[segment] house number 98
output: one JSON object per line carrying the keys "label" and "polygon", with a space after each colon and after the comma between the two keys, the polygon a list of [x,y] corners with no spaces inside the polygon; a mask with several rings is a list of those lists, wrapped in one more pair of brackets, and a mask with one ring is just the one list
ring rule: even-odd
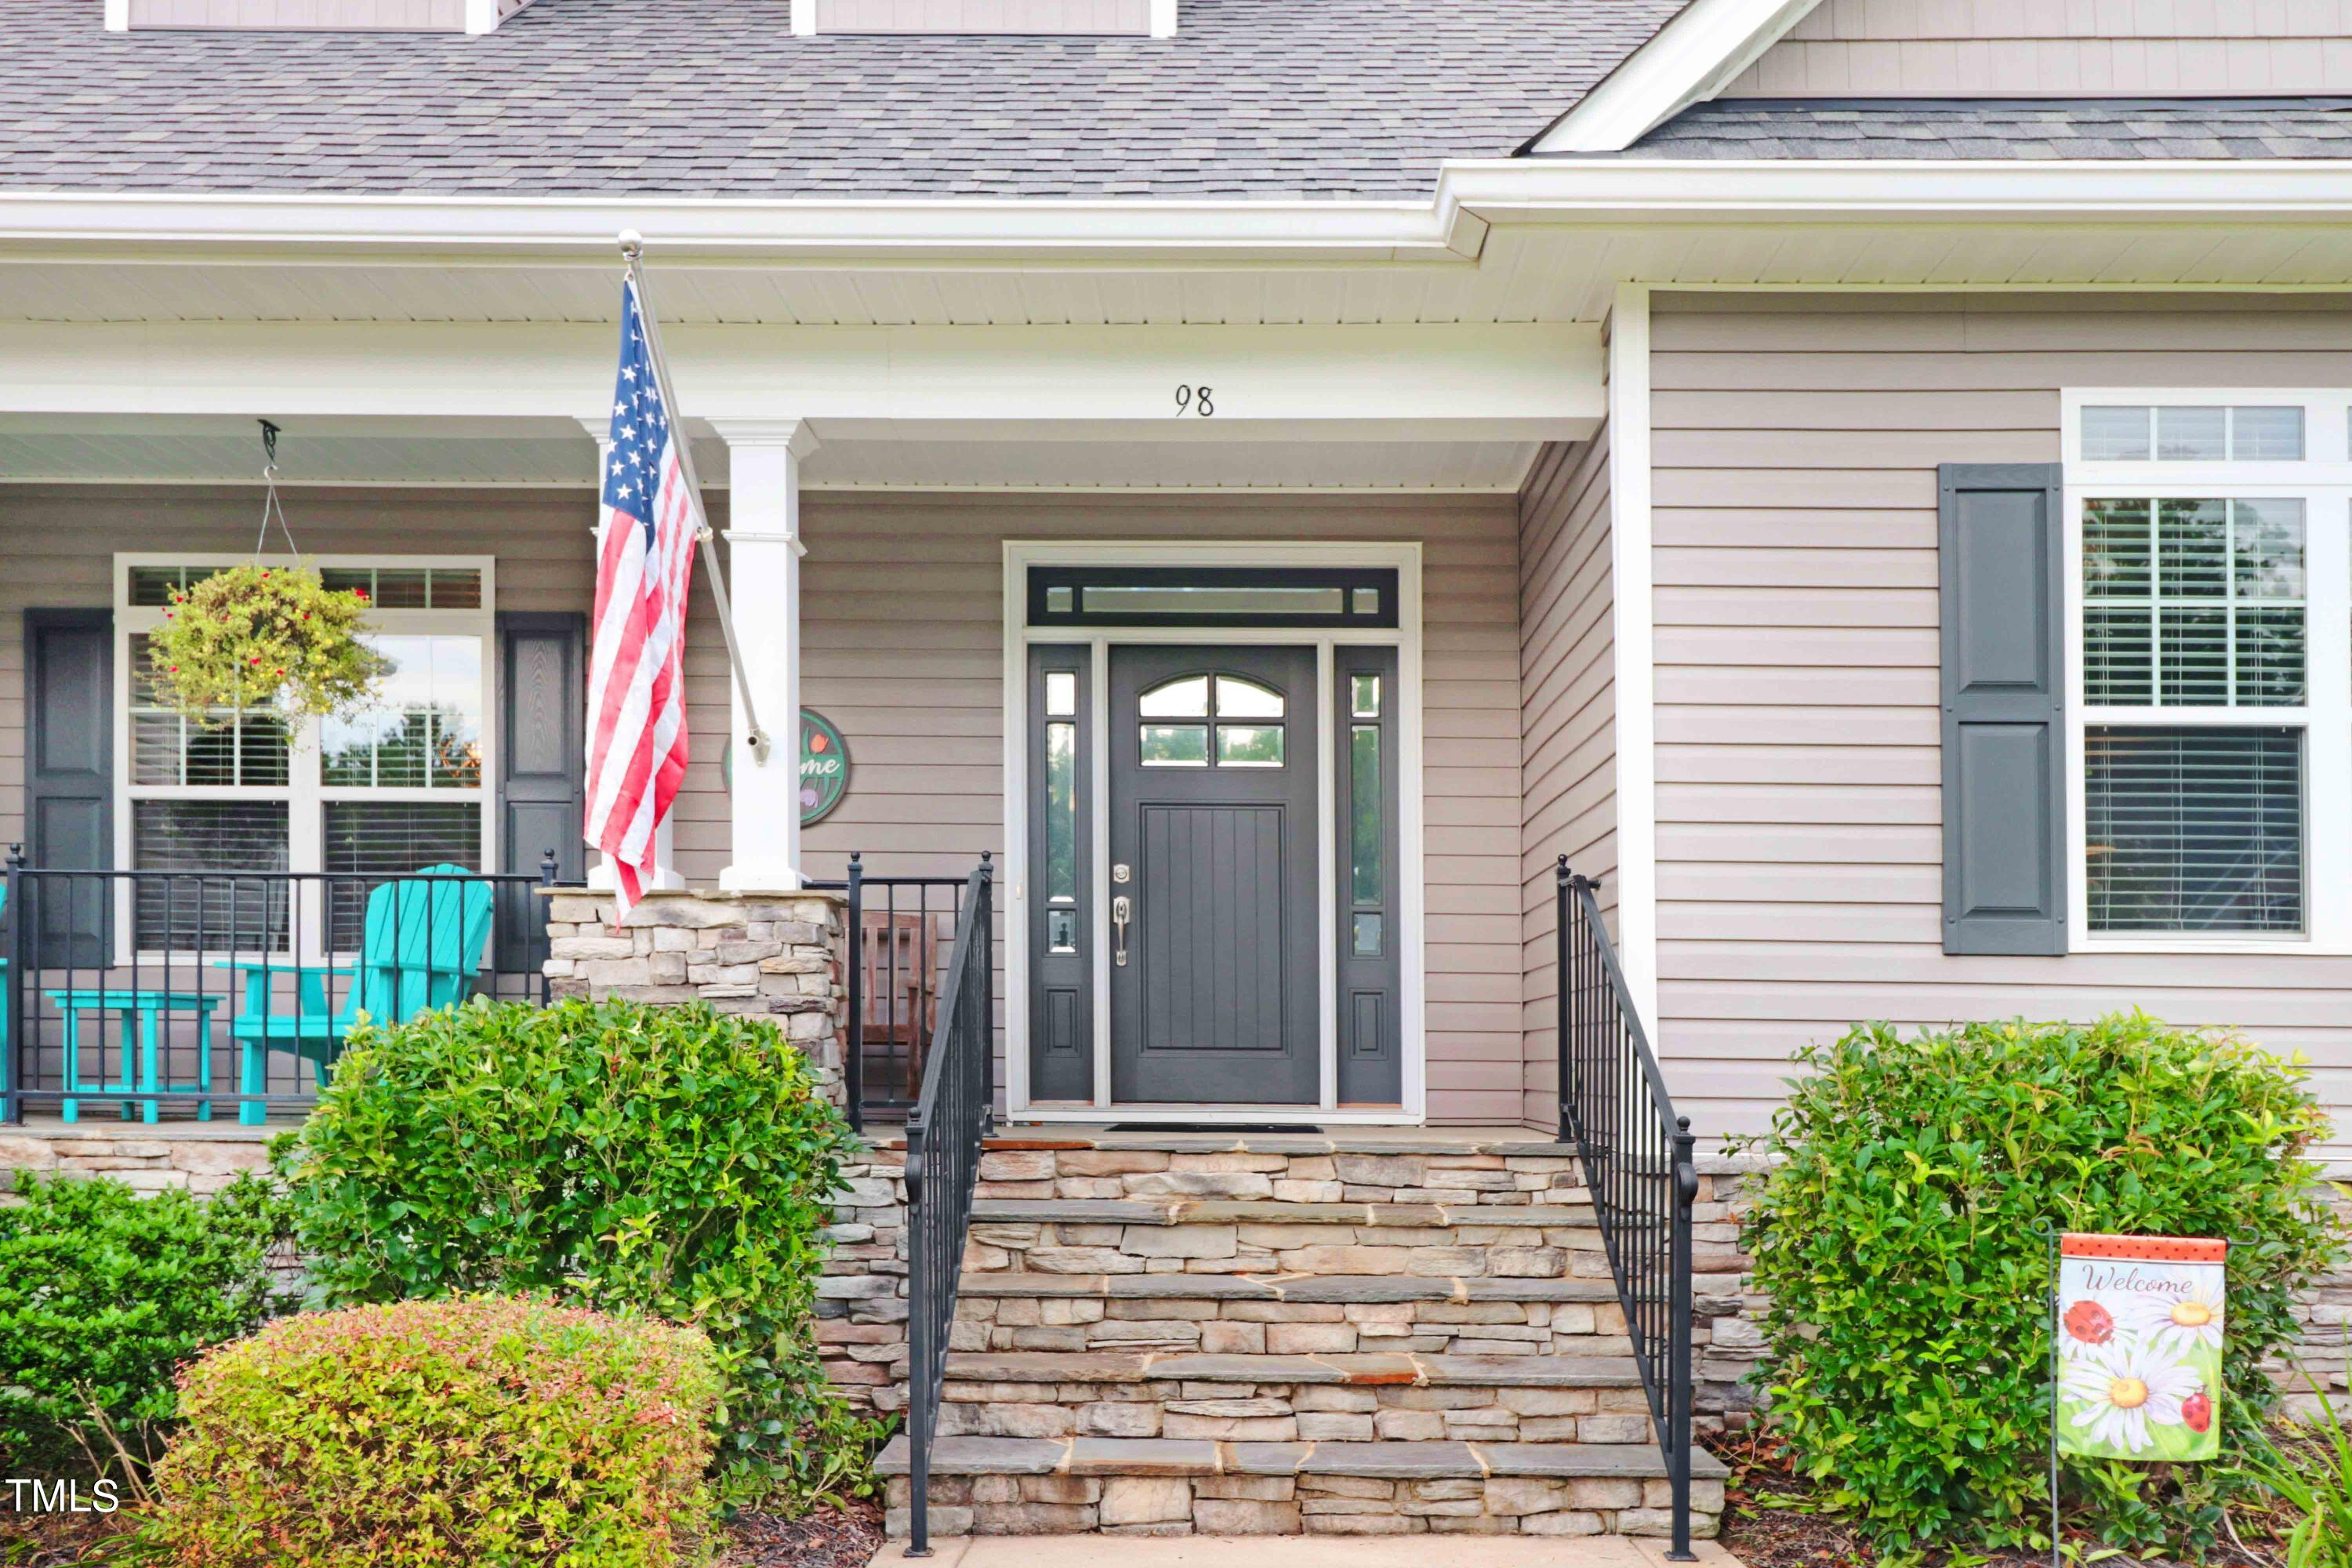
{"label": "house number 98", "polygon": [[1205,384],[1196,387],[1187,384],[1180,384],[1175,390],[1176,413],[1179,418],[1190,413],[1204,417],[1213,416],[1213,388]]}

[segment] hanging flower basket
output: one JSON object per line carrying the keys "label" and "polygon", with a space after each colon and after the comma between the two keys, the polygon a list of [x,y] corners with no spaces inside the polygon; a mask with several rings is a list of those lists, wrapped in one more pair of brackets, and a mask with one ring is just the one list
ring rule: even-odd
{"label": "hanging flower basket", "polygon": [[359,640],[360,624],[369,606],[365,591],[330,590],[312,568],[249,564],[224,569],[172,595],[163,626],[149,640],[152,681],[158,700],[200,723],[219,723],[223,710],[272,709],[290,720],[348,712],[367,703],[391,662]]}

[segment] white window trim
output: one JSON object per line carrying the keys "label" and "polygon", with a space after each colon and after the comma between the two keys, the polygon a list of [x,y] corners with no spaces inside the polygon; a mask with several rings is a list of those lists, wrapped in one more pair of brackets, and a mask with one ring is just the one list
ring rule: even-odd
{"label": "white window trim", "polygon": [[[250,552],[118,552],[113,556],[111,714],[114,773],[112,785],[114,865],[134,870],[132,805],[135,800],[235,798],[289,803],[289,869],[320,871],[325,805],[341,800],[460,802],[476,799],[481,814],[481,866],[498,866],[497,806],[499,650],[496,634],[495,558],[488,556],[419,555],[377,552],[260,556],[264,565],[390,569],[449,568],[478,571],[482,584],[479,608],[371,610],[368,628],[397,633],[475,635],[481,639],[483,784],[472,792],[450,788],[326,786],[319,782],[320,721],[306,720],[295,726],[289,759],[289,781],[301,781],[306,765],[310,782],[275,786],[139,785],[133,784],[131,721],[131,639],[162,626],[164,609],[129,604],[131,570],[154,566],[229,567],[253,561]],[[324,923],[316,911],[305,911],[306,951],[294,957],[313,963],[331,956],[324,947]],[[133,953],[131,900],[119,900],[114,946],[123,963]],[[379,627],[377,616],[398,618]]]}
{"label": "white window trim", "polygon": [[[1005,870],[1000,882],[1005,918],[1006,1089],[1008,1113],[1030,1121],[1097,1121],[1114,1110],[1120,1121],[1196,1121],[1203,1108],[1273,1123],[1422,1125],[1426,1116],[1426,1040],[1422,548],[1418,542],[1061,542],[1011,541],[1004,542],[1003,584]],[[1092,647],[1092,690],[1082,695],[1098,734],[1108,731],[1109,646],[1116,644],[1230,644],[1239,641],[1317,647],[1318,858],[1318,1097],[1316,1104],[1236,1105],[1220,1101],[1124,1105],[1112,1100],[1109,1016],[1110,953],[1108,878],[1096,876],[1091,929],[1094,965],[1093,1105],[1031,1107],[1029,1089],[1028,792],[1027,648],[1032,642]],[[1340,646],[1393,647],[1398,649],[1399,888],[1402,1091],[1398,1109],[1341,1109],[1338,1103],[1337,852],[1332,825],[1335,796],[1332,650]],[[1398,573],[1398,625],[1392,628],[1231,628],[1029,626],[1026,592],[1030,566],[1383,566]],[[1098,802],[1108,799],[1108,749],[1097,745],[1087,783]],[[1094,865],[1108,865],[1108,814],[1097,808],[1093,816]]]}
{"label": "white window trim", "polygon": [[[2078,952],[2352,955],[2352,389],[2171,388],[2068,388],[2062,395],[2064,487],[2063,608],[2066,730],[2067,864],[2070,950]],[[2112,496],[2224,499],[2300,498],[2306,503],[2306,704],[2296,708],[2086,708],[2084,696],[2082,519],[2085,501]],[[2094,932],[2089,923],[2084,734],[2089,727],[2115,724],[2173,727],[2301,727],[2305,732],[2305,932],[2295,935]],[[2080,457],[2084,408],[2108,405],[2300,405],[2305,411],[2305,460],[2298,462],[2085,461]]]}

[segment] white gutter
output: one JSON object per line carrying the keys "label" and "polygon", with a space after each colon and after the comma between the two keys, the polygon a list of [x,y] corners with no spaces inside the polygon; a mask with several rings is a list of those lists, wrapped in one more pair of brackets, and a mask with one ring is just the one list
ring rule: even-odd
{"label": "white gutter", "polygon": [[1035,263],[1107,258],[1185,262],[1285,259],[1461,262],[1478,256],[1487,224],[1993,222],[2062,225],[2137,219],[2171,222],[2338,221],[2352,212],[2352,161],[1754,162],[1533,158],[1446,163],[1428,199],[1394,202],[1186,202],[1142,200],[782,201],[13,192],[0,190],[0,257],[110,255],[178,261],[215,254],[247,259],[322,259],[339,255],[440,264],[535,259],[609,267],[620,228],[639,228],[666,260],[758,266],[782,258],[850,256]]}
{"label": "white gutter", "polygon": [[1685,219],[1762,218],[1852,223],[1890,218],[1996,218],[2003,221],[2053,222],[2074,219],[2340,217],[2352,209],[2352,160],[1977,161],[1578,159],[1542,157],[1451,162],[1442,167],[1438,198],[1486,216],[1507,215],[1520,221],[1618,217]]}
{"label": "white gutter", "polygon": [[367,253],[495,251],[610,264],[619,230],[635,227],[667,258],[935,250],[958,255],[1053,256],[1071,252],[1208,252],[1255,257],[1292,250],[1445,255],[1460,225],[1431,199],[1365,202],[977,199],[916,201],[262,194],[15,192],[0,189],[0,246],[71,245],[155,248],[350,250]]}

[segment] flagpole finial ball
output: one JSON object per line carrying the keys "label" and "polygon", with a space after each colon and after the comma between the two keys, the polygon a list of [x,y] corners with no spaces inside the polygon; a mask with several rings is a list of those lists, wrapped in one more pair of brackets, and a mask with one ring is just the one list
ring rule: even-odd
{"label": "flagpole finial ball", "polygon": [[625,255],[634,258],[641,253],[643,247],[642,234],[634,229],[624,229],[618,236],[619,247]]}

